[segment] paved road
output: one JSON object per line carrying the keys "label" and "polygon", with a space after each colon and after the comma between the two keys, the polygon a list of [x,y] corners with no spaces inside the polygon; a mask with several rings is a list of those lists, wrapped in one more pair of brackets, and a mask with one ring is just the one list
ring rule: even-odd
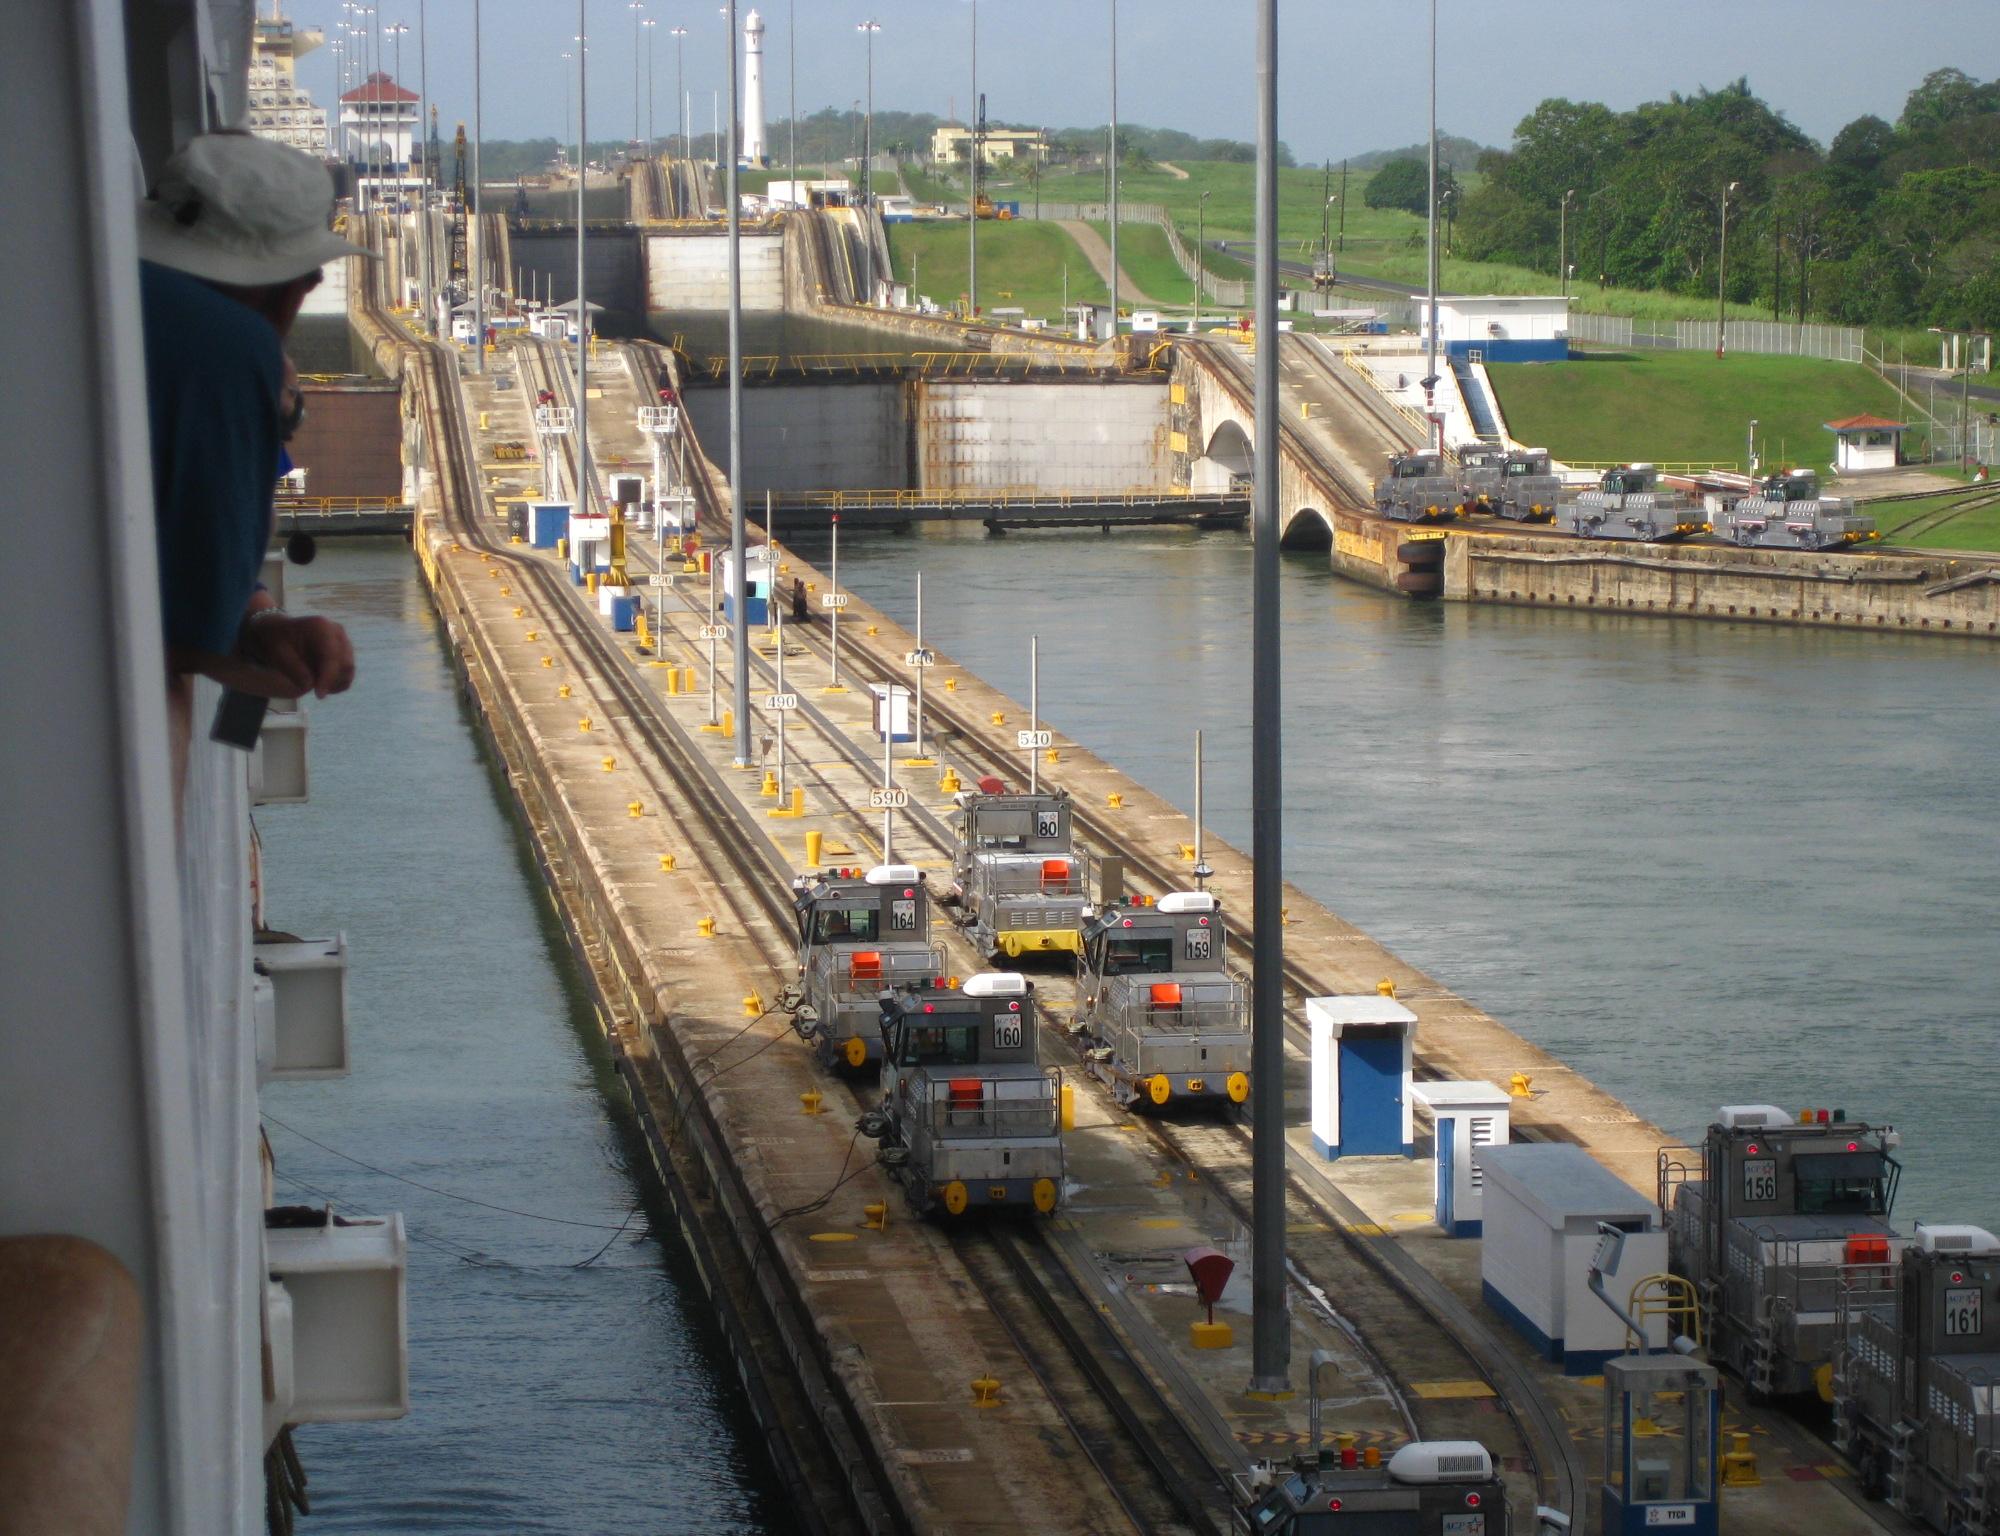
{"label": "paved road", "polygon": [[[1108,243],[1089,223],[1079,220],[1060,220],[1060,227],[1070,234],[1103,281],[1111,283],[1111,257]],[[1117,285],[1121,302],[1129,302],[1154,307],[1159,302],[1142,293],[1121,265]]]}

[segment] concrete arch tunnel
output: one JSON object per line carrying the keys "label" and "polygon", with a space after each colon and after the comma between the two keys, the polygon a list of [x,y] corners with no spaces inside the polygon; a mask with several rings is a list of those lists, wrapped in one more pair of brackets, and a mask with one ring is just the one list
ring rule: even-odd
{"label": "concrete arch tunnel", "polygon": [[[1223,490],[1250,483],[1254,470],[1254,446],[1243,423],[1231,416],[1220,421],[1209,437],[1203,455],[1190,466],[1191,487],[1196,490]],[[1334,532],[1330,514],[1319,506],[1307,505],[1281,513],[1280,549],[1319,552],[1332,548]]]}

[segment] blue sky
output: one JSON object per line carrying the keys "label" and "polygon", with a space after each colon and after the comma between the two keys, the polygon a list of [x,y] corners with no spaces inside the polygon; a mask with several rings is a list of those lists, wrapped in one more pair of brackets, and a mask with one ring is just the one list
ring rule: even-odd
{"label": "blue sky", "polygon": [[[1894,119],[1906,94],[1929,70],[1953,63],[1982,79],[2000,72],[2000,4],[1981,0],[1570,0],[1440,0],[1440,129],[1504,145],[1515,123],[1544,96],[1563,95],[1623,107],[1748,76],[1753,88],[1821,142],[1864,111]],[[1303,161],[1419,142],[1425,129],[1427,8],[1416,0],[1280,0],[1280,133]],[[879,107],[964,114],[970,93],[970,0],[772,0],[761,7],[767,24],[767,89],[773,116],[783,116],[789,101],[788,13],[797,6],[797,97],[802,114],[862,96],[865,54],[854,23],[875,18],[875,100]],[[1254,134],[1254,7],[1250,0],[1119,0],[1120,119],[1246,140]],[[993,120],[1075,126],[1107,117],[1107,0],[987,0],[979,6],[981,82]],[[576,0],[482,0],[484,122],[491,137],[555,136],[564,122],[564,83],[553,67],[577,30]],[[647,0],[642,15],[654,17],[655,125],[665,135],[674,115],[672,26],[685,26],[686,84],[695,99],[694,132],[708,128],[711,90],[723,86],[723,20],[715,0]],[[590,84],[592,138],[630,132],[634,101],[634,18],[626,0],[584,0],[592,39]],[[445,133],[472,115],[471,0],[427,0],[430,85]],[[416,88],[418,0],[378,0],[383,23],[404,19],[403,78]],[[303,76],[323,104],[333,97],[330,48],[307,58]],[[295,0],[288,14],[325,27],[343,15],[337,0]]]}

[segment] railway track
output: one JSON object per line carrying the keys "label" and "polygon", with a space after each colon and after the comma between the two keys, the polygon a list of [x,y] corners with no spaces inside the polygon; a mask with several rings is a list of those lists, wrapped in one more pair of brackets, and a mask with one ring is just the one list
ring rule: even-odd
{"label": "railway track", "polygon": [[[1208,1533],[1228,1529],[1228,1492],[1203,1458],[1192,1459],[1176,1411],[1085,1303],[1072,1276],[1050,1259],[1041,1238],[994,1226],[954,1232],[954,1248],[1091,1464],[1103,1474],[1106,1488],[1142,1533]],[[542,561],[516,555],[481,529],[465,529],[460,536],[538,575],[544,595],[573,609],[581,622],[569,639],[581,641],[602,675],[617,678],[619,694],[645,743],[675,767],[674,779],[687,786],[705,824],[724,836],[727,869],[706,865],[732,898],[747,885],[773,934],[763,947],[774,975],[787,975],[793,967],[789,884],[794,867],[763,828],[748,819],[713,765],[692,750],[570,587]],[[544,384],[566,400],[573,398],[573,376],[549,359],[547,345],[536,340],[527,347]],[[847,792],[817,773],[817,790],[859,820],[867,815]],[[805,712],[830,743],[848,741],[824,715],[810,705]],[[872,1104],[851,1079],[841,1080],[856,1115]],[[948,840],[948,829],[932,815],[929,831]]]}

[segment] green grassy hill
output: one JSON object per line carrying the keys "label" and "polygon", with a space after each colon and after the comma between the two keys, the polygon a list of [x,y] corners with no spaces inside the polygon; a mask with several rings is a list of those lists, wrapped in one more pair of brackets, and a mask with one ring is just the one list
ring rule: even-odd
{"label": "green grassy hill", "polygon": [[[1054,317],[1061,313],[1066,268],[1070,302],[1105,302],[1109,291],[1070,236],[1057,225],[1027,221],[983,221],[978,232],[981,307],[1019,306],[1032,316]],[[888,234],[896,281],[913,283],[916,290],[949,307],[967,289],[968,234],[965,222],[890,224]]]}
{"label": "green grassy hill", "polygon": [[1749,422],[1756,418],[1763,463],[1823,467],[1831,460],[1833,441],[1823,422],[1863,412],[1904,418],[1903,404],[1888,385],[1855,364],[1738,353],[1719,361],[1709,353],[1653,352],[1597,355],[1564,363],[1491,365],[1489,371],[1511,432],[1519,439],[1548,447],[1558,458],[1574,461],[1743,461]]}

